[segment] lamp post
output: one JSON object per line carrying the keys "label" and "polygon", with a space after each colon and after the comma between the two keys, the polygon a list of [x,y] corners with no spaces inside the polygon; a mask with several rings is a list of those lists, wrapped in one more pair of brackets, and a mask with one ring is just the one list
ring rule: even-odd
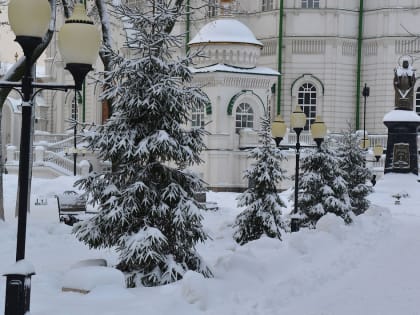
{"label": "lamp post", "polygon": [[[291,126],[296,134],[296,154],[295,181],[294,204],[294,209],[291,214],[298,214],[298,197],[299,175],[300,149],[300,135],[306,123],[306,115],[302,111],[300,106],[297,105],[291,116]],[[327,130],[326,126],[320,116],[317,116],[315,122],[311,126],[311,130],[312,136],[318,147],[319,148],[325,137]],[[278,147],[286,132],[287,127],[282,117],[279,114],[272,123],[272,135]],[[299,228],[299,223],[298,225],[299,218],[291,216],[291,232],[296,232]]]}
{"label": "lamp post", "polygon": [[[92,68],[92,64],[96,61],[100,44],[100,36],[97,29],[86,15],[83,4],[76,4],[73,15],[62,28],[59,34],[59,47],[64,60],[75,81],[75,85],[63,85],[34,82],[31,71],[33,53],[36,47],[41,43],[50,22],[51,10],[48,0],[10,0],[8,8],[9,23],[16,36],[16,40],[22,48],[25,59],[25,70],[21,82],[8,82],[0,81],[0,88],[10,88],[18,91],[22,98],[22,115],[18,180],[19,187],[18,196],[18,223],[17,230],[16,265],[26,265],[25,260],[26,225],[29,202],[29,190],[30,182],[29,177],[31,170],[30,160],[31,148],[31,137],[33,101],[37,93],[42,90],[57,90],[80,89],[86,75]],[[23,315],[29,311],[30,305],[30,277],[35,273],[26,268],[22,268],[24,272],[17,267],[12,269],[4,275],[7,277],[5,307],[5,315]]]}
{"label": "lamp post", "polygon": [[366,109],[367,97],[369,97],[370,92],[370,88],[368,87],[366,83],[365,84],[362,93],[363,98],[364,96],[364,114],[363,135],[363,139],[362,148],[365,149],[369,146],[369,141],[367,137],[366,136]]}
{"label": "lamp post", "polygon": [[297,105],[291,116],[291,128],[295,131],[296,135],[296,152],[295,175],[295,180],[294,203],[294,208],[293,213],[296,214],[298,213],[298,196],[299,174],[300,151],[300,145],[299,138],[300,140],[300,135],[306,123],[306,116],[299,105]]}

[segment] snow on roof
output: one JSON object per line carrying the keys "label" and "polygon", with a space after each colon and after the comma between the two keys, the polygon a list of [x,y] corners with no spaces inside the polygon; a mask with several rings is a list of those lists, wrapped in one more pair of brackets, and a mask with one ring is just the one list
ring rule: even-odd
{"label": "snow on roof", "polygon": [[220,20],[215,20],[207,24],[203,27],[200,30],[195,36],[188,44],[191,45],[205,43],[219,43],[223,42],[236,43],[243,43],[256,45],[263,46],[261,42],[257,40],[251,30],[246,26],[242,23],[236,20],[232,19],[218,19]]}
{"label": "snow on roof", "polygon": [[418,116],[416,112],[409,110],[405,110],[397,109],[389,112],[384,116],[383,121],[385,122],[389,121],[390,122],[396,121],[407,122],[420,122],[420,116]]}
{"label": "snow on roof", "polygon": [[196,73],[200,73],[221,72],[238,73],[258,75],[278,76],[281,74],[280,73],[272,69],[265,67],[243,68],[235,67],[223,64],[215,64],[217,65],[206,66],[208,67],[196,68],[190,68],[190,71],[195,74]]}

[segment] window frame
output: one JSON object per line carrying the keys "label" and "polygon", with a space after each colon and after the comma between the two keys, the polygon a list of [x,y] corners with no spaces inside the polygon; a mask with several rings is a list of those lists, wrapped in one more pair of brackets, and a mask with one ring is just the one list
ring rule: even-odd
{"label": "window frame", "polygon": [[191,112],[191,126],[195,128],[204,128],[205,122],[205,106],[203,105],[194,104],[192,109]]}
{"label": "window frame", "polygon": [[308,9],[319,9],[320,7],[320,0],[301,0],[301,8]]}
{"label": "window frame", "polygon": [[238,133],[242,129],[248,128],[253,129],[254,127],[254,122],[255,112],[251,104],[250,104],[246,102],[242,102],[236,107],[235,114],[235,132]]}
{"label": "window frame", "polygon": [[274,1],[272,0],[261,0],[261,11],[266,12],[266,11],[270,11],[274,9]]}
{"label": "window frame", "polygon": [[218,14],[218,5],[217,0],[208,0],[207,17],[210,18],[216,17]]}
{"label": "window frame", "polygon": [[305,126],[304,130],[308,131],[316,118],[317,106],[318,97],[317,93],[317,89],[315,85],[309,82],[305,82],[299,86],[297,93],[297,102],[300,107],[307,117]]}

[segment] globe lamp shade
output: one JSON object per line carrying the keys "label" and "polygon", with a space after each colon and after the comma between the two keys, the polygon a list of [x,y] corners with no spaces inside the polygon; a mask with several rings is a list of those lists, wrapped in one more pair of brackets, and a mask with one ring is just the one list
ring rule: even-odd
{"label": "globe lamp shade", "polygon": [[70,71],[74,79],[76,88],[77,90],[81,90],[83,82],[87,73],[92,70],[92,66],[96,61],[101,43],[99,30],[87,16],[84,5],[79,3],[75,5],[73,15],[68,19],[66,21],[59,33],[58,44],[59,49],[66,66],[65,68]]}
{"label": "globe lamp shade", "polygon": [[10,0],[8,7],[8,17],[11,28],[17,37],[23,36],[28,37],[42,38],[47,33],[51,15],[51,9],[48,0]]}
{"label": "globe lamp shade", "polygon": [[324,122],[320,116],[317,116],[313,124],[312,122],[311,128],[311,132],[313,139],[323,139],[325,136],[327,132],[326,124]]}
{"label": "globe lamp shade", "polygon": [[279,138],[283,139],[286,133],[286,131],[287,127],[281,115],[278,115],[275,119],[272,124],[272,134],[273,138]]}
{"label": "globe lamp shade", "polygon": [[379,160],[383,153],[383,149],[382,145],[378,144],[376,144],[373,149],[375,158],[376,158],[376,161],[380,161]]}
{"label": "globe lamp shade", "polygon": [[303,129],[306,123],[306,116],[299,105],[297,105],[291,116],[291,126],[294,130],[299,129]]}

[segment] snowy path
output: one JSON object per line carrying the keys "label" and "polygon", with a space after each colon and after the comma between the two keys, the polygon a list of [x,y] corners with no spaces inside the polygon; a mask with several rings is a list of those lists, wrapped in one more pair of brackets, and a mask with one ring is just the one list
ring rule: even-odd
{"label": "snowy path", "polygon": [[352,315],[356,314],[377,315],[403,314],[408,315],[420,314],[419,302],[420,292],[420,256],[418,252],[420,248],[420,216],[401,216],[396,218],[391,230],[366,257],[362,257],[355,269],[336,280],[325,284],[323,288],[303,298],[300,303],[284,310],[284,314],[327,315]]}

